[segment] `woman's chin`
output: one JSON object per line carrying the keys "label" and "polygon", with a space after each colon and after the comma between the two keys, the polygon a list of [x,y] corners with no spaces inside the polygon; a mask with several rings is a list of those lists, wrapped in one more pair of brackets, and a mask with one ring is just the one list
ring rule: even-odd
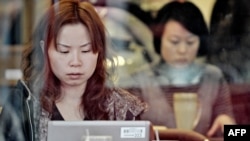
{"label": "woman's chin", "polygon": [[175,68],[178,69],[182,69],[186,68],[191,64],[175,64],[171,66]]}

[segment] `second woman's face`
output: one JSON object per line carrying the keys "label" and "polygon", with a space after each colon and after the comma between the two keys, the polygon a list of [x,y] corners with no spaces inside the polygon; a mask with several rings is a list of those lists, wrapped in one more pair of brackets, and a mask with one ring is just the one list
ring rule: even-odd
{"label": "second woman's face", "polygon": [[166,24],[164,28],[163,35],[161,39],[161,55],[163,58],[165,62],[174,67],[179,68],[184,67],[192,63],[195,59],[196,58],[199,47],[200,41],[199,37],[190,32],[182,26],[179,22],[173,20],[169,20]]}
{"label": "second woman's face", "polygon": [[57,38],[56,43],[56,47],[52,42],[49,47],[48,52],[49,59],[51,68],[56,77],[60,80],[63,86],[73,86],[86,85],[87,81],[92,75],[96,68],[98,53],[93,53],[90,39],[88,31],[86,27],[83,24],[80,23],[76,24],[69,24],[62,26]]}

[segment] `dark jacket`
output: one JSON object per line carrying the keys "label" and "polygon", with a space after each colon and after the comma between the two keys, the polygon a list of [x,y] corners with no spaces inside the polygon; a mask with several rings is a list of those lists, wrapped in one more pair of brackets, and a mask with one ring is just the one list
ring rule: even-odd
{"label": "dark jacket", "polygon": [[34,133],[33,112],[31,107],[33,106],[33,102],[31,94],[28,88],[24,82],[22,81],[18,81],[17,85],[8,92],[6,92],[7,97],[5,102],[4,103],[2,112],[0,116],[0,127],[3,133],[3,134],[5,141],[34,141]]}

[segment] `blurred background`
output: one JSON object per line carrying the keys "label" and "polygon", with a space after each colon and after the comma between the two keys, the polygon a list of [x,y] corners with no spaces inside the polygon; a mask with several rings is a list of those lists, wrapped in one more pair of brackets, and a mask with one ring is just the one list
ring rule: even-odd
{"label": "blurred background", "polygon": [[[201,58],[202,61],[206,61],[214,64],[221,68],[227,79],[230,86],[232,101],[237,123],[242,124],[250,124],[250,63],[249,65],[250,53],[249,49],[250,30],[248,22],[250,21],[250,2],[247,0],[189,0],[199,7],[210,30],[211,38],[211,42],[210,51],[205,58]],[[116,53],[117,73],[115,80],[115,85],[126,88],[139,85],[137,81],[134,77],[135,74],[145,70],[150,72],[150,68],[154,66],[159,60],[159,56],[154,52],[152,32],[152,23],[159,9],[171,0],[88,0],[95,5],[107,28],[107,35],[111,37],[110,48]],[[22,73],[20,69],[21,61],[22,51],[42,15],[50,5],[59,0],[0,0],[0,91],[0,99],[3,101],[4,94],[9,87],[13,87],[18,79],[22,79]]]}

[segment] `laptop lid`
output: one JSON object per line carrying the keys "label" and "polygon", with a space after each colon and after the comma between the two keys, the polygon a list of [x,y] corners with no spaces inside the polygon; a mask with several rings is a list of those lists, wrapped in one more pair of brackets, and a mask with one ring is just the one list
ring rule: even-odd
{"label": "laptop lid", "polygon": [[105,121],[101,120],[103,121],[49,121],[48,126],[48,140],[46,141],[151,141],[153,135],[152,132],[152,126],[150,122],[148,121],[109,121],[105,120]]}

